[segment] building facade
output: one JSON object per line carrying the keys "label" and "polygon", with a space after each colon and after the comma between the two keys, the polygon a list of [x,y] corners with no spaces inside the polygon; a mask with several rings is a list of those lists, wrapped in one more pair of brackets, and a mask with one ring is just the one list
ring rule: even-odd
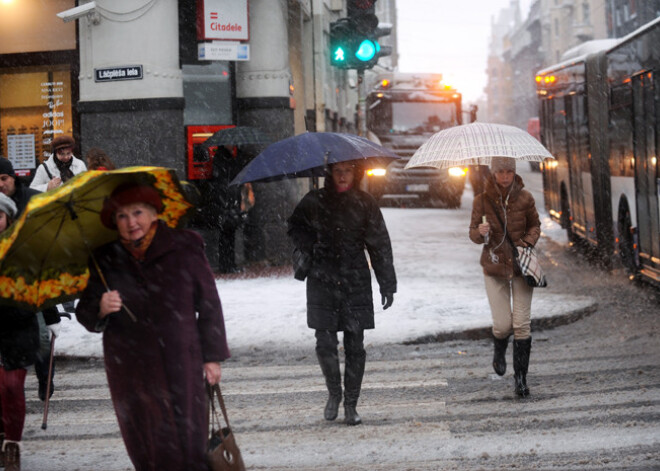
{"label": "building facade", "polygon": [[[346,15],[346,0],[97,0],[93,2],[69,0],[15,0],[0,3],[0,146],[2,157],[9,158],[28,180],[39,162],[48,157],[50,140],[58,134],[71,134],[76,140],[75,156],[83,156],[92,146],[104,149],[118,166],[153,165],[174,168],[182,180],[188,180],[202,190],[198,146],[220,126],[253,126],[269,134],[274,142],[306,131],[357,132],[357,73],[329,66],[329,24]],[[252,253],[240,252],[239,259],[279,264],[288,262],[289,247],[285,232],[287,216],[312,183],[305,179],[253,185],[255,204],[251,214],[254,241],[239,241],[238,248],[251,247]],[[209,39],[199,34],[209,12],[235,9],[246,18],[234,24],[245,29],[235,38]],[[249,48],[247,56],[210,60],[199,55],[200,44]],[[380,21],[397,21],[394,0],[378,1]],[[208,243],[210,259],[214,258],[215,232],[199,227]],[[261,148],[245,145],[244,152],[254,157]],[[396,52],[386,60],[385,68],[396,62]],[[77,14],[73,7],[87,5],[87,11]],[[69,11],[66,22],[56,14]]]}
{"label": "building facade", "polygon": [[525,129],[536,116],[538,107],[534,77],[537,71],[567,59],[571,55],[583,53],[580,47],[589,41],[622,38],[660,15],[660,0],[534,0],[522,21],[519,2],[511,0],[509,7],[503,9],[492,24],[488,63],[487,112],[479,119],[511,124]]}

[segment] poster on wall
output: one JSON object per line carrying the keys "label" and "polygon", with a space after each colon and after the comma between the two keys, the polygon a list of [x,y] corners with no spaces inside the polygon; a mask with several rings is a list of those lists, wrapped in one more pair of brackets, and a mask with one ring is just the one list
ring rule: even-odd
{"label": "poster on wall", "polygon": [[197,7],[197,35],[199,40],[215,40],[248,41],[249,37],[248,4],[248,0],[198,0]]}
{"label": "poster on wall", "polygon": [[71,119],[69,106],[65,106],[64,96],[68,92],[66,85],[63,81],[52,80],[40,83],[42,98],[46,100],[48,111],[42,112],[42,141],[44,145],[44,153],[43,157],[46,158],[50,156],[50,144],[55,137],[64,134],[64,128]]}
{"label": "poster on wall", "polygon": [[15,135],[7,135],[8,153],[8,159],[12,162],[14,169],[30,169],[36,167],[35,148],[35,138],[34,134],[19,134]]}

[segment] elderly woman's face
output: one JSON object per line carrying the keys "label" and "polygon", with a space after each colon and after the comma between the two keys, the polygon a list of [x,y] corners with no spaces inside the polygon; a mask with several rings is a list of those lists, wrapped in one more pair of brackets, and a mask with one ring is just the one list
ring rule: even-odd
{"label": "elderly woman's face", "polygon": [[121,206],[115,213],[115,221],[120,237],[127,240],[135,241],[140,239],[146,235],[153,222],[157,220],[157,214],[156,209],[149,205],[144,203],[135,203]]}

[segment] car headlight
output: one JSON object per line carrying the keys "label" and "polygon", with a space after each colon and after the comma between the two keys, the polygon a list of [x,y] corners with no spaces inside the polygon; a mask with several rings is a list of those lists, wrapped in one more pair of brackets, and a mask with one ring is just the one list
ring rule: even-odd
{"label": "car headlight", "polygon": [[377,168],[373,169],[367,169],[366,174],[369,177],[373,176],[380,177],[385,176],[387,172],[386,169],[382,168]]}
{"label": "car headlight", "polygon": [[448,174],[453,177],[462,177],[466,176],[467,170],[467,169],[459,167],[452,167],[448,169]]}

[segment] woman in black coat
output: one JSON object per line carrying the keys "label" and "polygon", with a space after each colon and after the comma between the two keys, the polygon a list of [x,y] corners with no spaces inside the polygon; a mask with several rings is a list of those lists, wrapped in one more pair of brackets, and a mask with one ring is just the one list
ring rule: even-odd
{"label": "woman in black coat", "polygon": [[338,342],[337,332],[342,330],[345,354],[344,403],[346,424],[353,425],[361,423],[356,407],[360,392],[366,357],[363,342],[365,329],[374,329],[374,313],[369,265],[365,253],[366,248],[379,285],[384,310],[392,305],[396,282],[390,239],[382,214],[375,199],[370,195],[358,189],[363,170],[353,162],[343,162],[330,165],[323,189],[310,191],[300,202],[289,219],[289,234],[296,249],[312,262],[307,275],[307,325],[316,331],[316,352],[330,394],[323,414],[326,420],[334,420],[337,416],[342,394],[340,370],[337,346]]}

